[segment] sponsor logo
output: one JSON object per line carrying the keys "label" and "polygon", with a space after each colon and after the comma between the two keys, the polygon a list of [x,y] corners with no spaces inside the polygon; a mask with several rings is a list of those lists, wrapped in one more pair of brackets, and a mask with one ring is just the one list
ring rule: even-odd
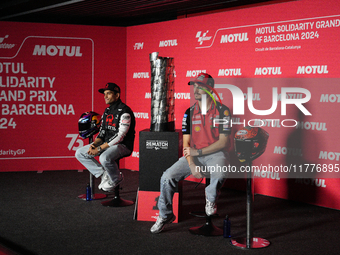
{"label": "sponsor logo", "polygon": [[300,183],[302,184],[314,186],[319,187],[326,188],[326,186],[325,179],[302,179],[300,178],[295,180],[296,183]]}
{"label": "sponsor logo", "polygon": [[173,39],[175,40],[170,40],[160,41],[159,46],[160,47],[169,47],[176,46],[178,45],[177,40],[178,39]]}
{"label": "sponsor logo", "polygon": [[340,103],[340,94],[322,94],[320,100],[320,102],[329,102],[333,103],[335,102]]}
{"label": "sponsor logo", "polygon": [[166,150],[168,149],[168,141],[166,140],[146,140],[146,149],[161,150],[159,149]]}
{"label": "sponsor logo", "polygon": [[326,123],[316,122],[309,122],[297,121],[297,123],[296,128],[299,129],[311,130],[322,131],[327,131]]}
{"label": "sponsor logo", "polygon": [[320,151],[319,158],[319,159],[323,159],[330,160],[340,161],[340,152],[334,152]]}
{"label": "sponsor logo", "polygon": [[298,66],[297,73],[298,74],[327,74],[328,72],[327,65],[315,65],[313,66]]}
{"label": "sponsor logo", "polygon": [[132,157],[139,158],[139,152],[133,151],[132,153]]}
{"label": "sponsor logo", "polygon": [[44,45],[35,45],[33,52],[33,55],[44,56],[48,55],[49,56],[63,56],[74,57],[72,56],[78,57],[82,57],[82,53],[80,52],[81,48],[80,46],[62,46],[56,45],[58,46],[52,45],[48,45],[50,46]]}
{"label": "sponsor logo", "polygon": [[[258,120],[254,120],[254,124],[255,126],[266,127],[264,126],[270,127],[274,127],[281,128],[281,124],[279,119],[256,119]],[[238,117],[238,121],[239,123],[239,119]]]}
{"label": "sponsor logo", "polygon": [[279,172],[263,171],[254,171],[254,177],[258,177],[270,179],[276,180],[280,180],[279,173]]}
{"label": "sponsor logo", "polygon": [[[178,100],[180,99],[185,100],[190,100],[190,93],[183,93],[177,92],[179,93],[174,93],[174,98]],[[151,92],[146,92],[145,95],[145,99],[151,99],[152,97],[152,96]]]}
{"label": "sponsor logo", "polygon": [[133,72],[133,77],[134,79],[145,78],[150,78],[149,76],[149,72],[135,72],[134,74]]}
{"label": "sponsor logo", "polygon": [[280,154],[293,156],[297,156],[301,157],[303,156],[302,151],[302,149],[300,148],[293,148],[285,147],[275,146],[274,150],[274,154]]}
{"label": "sponsor logo", "polygon": [[255,74],[253,75],[280,75],[282,74],[281,69],[281,67],[259,67],[255,69]]}
{"label": "sponsor logo", "polygon": [[207,35],[209,31],[208,29],[206,32],[202,33],[202,31],[198,31],[196,35],[196,38],[198,38],[198,41],[200,45],[202,45],[204,41],[208,41],[211,40],[212,37],[211,36],[207,36]]}
{"label": "sponsor logo", "polygon": [[190,101],[190,93],[174,93],[174,94],[175,99],[179,100],[177,99],[183,99],[187,100],[188,98]]}
{"label": "sponsor logo", "polygon": [[[261,100],[260,95],[259,93],[253,93],[252,96],[251,100],[256,101],[260,101]],[[248,100],[248,94],[246,93],[244,93],[244,99],[245,101]]]}
{"label": "sponsor logo", "polygon": [[241,70],[241,68],[235,68],[233,69],[219,69],[218,76],[240,76],[242,75]]}
{"label": "sponsor logo", "polygon": [[8,35],[3,36],[5,37],[0,37],[0,49],[11,49],[17,44],[12,44],[4,43],[4,40],[8,38],[10,36]]}
{"label": "sponsor logo", "polygon": [[145,42],[137,42],[139,43],[135,43],[133,47],[134,47],[134,50],[139,50],[143,49],[144,43]]}
{"label": "sponsor logo", "polygon": [[201,73],[206,73],[206,70],[187,70],[186,77],[191,77],[195,78],[196,77]]}
{"label": "sponsor logo", "polygon": [[244,42],[249,40],[247,31],[246,33],[240,33],[230,34],[222,35],[221,38],[220,43],[229,43],[240,42]]}
{"label": "sponsor logo", "polygon": [[113,126],[114,125],[113,120],[114,122],[114,117],[111,113],[110,115],[107,115],[106,120],[106,125],[111,126]]}
{"label": "sponsor logo", "polygon": [[138,112],[134,112],[134,114],[135,118],[140,119],[149,119],[148,113]]}

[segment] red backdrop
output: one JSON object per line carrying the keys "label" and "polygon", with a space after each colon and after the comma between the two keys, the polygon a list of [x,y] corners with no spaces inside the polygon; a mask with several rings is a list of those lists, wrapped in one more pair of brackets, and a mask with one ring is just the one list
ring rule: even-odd
{"label": "red backdrop", "polygon": [[0,85],[1,91],[0,98],[1,112],[0,121],[1,143],[0,151],[1,171],[63,170],[70,169],[84,169],[74,158],[76,148],[89,142],[78,137],[78,119],[83,112],[94,110],[101,114],[106,106],[103,98],[97,89],[102,87],[109,81],[115,82],[121,86],[123,91],[122,98],[125,99],[125,75],[126,57],[125,50],[126,28],[120,28],[62,25],[1,22],[0,35]]}
{"label": "red backdrop", "polygon": [[[339,180],[339,152],[337,128],[339,123],[336,117],[340,100],[337,88],[340,72],[338,67],[340,28],[340,7],[336,2],[325,5],[323,1],[303,1],[287,2],[233,10],[224,12],[160,23],[131,27],[127,28],[127,102],[134,109],[137,120],[137,129],[141,130],[150,127],[150,72],[149,53],[158,52],[161,57],[174,57],[176,75],[175,86],[175,102],[176,128],[181,128],[181,120],[185,110],[190,104],[190,89],[187,82],[201,71],[206,71],[214,77],[217,84],[231,84],[241,89],[244,96],[245,115],[233,115],[233,134],[243,126],[240,122],[256,119],[262,119],[255,125],[261,125],[270,135],[266,153],[252,163],[256,167],[291,167],[291,173],[278,172],[268,173],[262,171],[255,174],[255,193],[307,202],[314,204],[340,209]],[[294,105],[287,105],[287,115],[281,115],[281,91],[283,87],[290,88],[294,87],[307,89],[312,97],[304,106],[312,115],[305,115]],[[272,106],[272,88],[276,88],[279,95],[277,109],[270,115],[260,116],[249,111],[247,104],[247,87],[252,87],[254,95],[252,103],[255,109],[266,110]],[[220,88],[218,92],[223,102],[233,110],[233,98],[230,90]],[[138,136],[136,146],[132,157],[126,163],[127,168],[138,170]],[[244,189],[244,180],[228,179],[226,186]],[[305,97],[305,93],[291,91],[287,93],[287,99],[298,100]],[[242,166],[235,158],[231,145],[232,164],[238,167]],[[304,173],[308,165],[309,174]],[[283,127],[285,126],[294,124],[295,127]],[[276,121],[265,121],[273,118]]]}
{"label": "red backdrop", "polygon": [[[138,170],[139,144],[138,132],[150,127],[150,53],[158,51],[160,56],[174,58],[176,76],[175,83],[175,102],[176,128],[181,128],[181,121],[184,111],[190,104],[190,90],[186,83],[202,71],[208,72],[215,78],[218,85],[229,84],[237,86],[244,95],[244,115],[233,115],[234,123],[256,119],[263,120],[263,127],[270,135],[266,153],[253,162],[253,166],[296,166],[316,166],[313,172],[295,179],[285,177],[293,177],[281,172],[271,174],[260,172],[256,174],[255,193],[301,201],[333,208],[340,209],[340,202],[338,173],[329,176],[317,167],[326,165],[327,172],[339,166],[338,126],[337,111],[340,100],[337,88],[340,72],[338,68],[340,31],[340,7],[336,1],[325,4],[320,0],[301,0],[229,10],[224,12],[180,19],[173,21],[123,28],[1,22],[0,35],[0,102],[1,106],[0,129],[2,139],[0,149],[0,171],[66,170],[83,168],[74,158],[75,148],[88,142],[78,138],[77,121],[81,113],[90,110],[102,113],[105,107],[103,100],[97,89],[109,81],[117,82],[122,88],[122,97],[133,110],[137,120],[137,135],[133,155],[125,160],[125,168]],[[310,92],[311,98],[304,106],[312,115],[306,116],[294,105],[287,105],[287,115],[281,115],[281,92],[284,87],[304,88]],[[262,110],[270,109],[272,102],[272,89],[276,87],[279,97],[277,109],[267,117],[251,113],[247,105],[247,87],[253,88],[254,97],[252,102],[255,109]],[[224,103],[234,111],[232,94],[228,89],[219,88],[218,92]],[[243,188],[244,180],[228,179],[227,186],[235,188]],[[305,97],[303,93],[290,91],[287,98],[296,100]],[[295,119],[296,127],[284,127],[282,121],[288,119]],[[241,166],[235,158],[231,144],[232,165]],[[243,126],[236,123],[233,127],[233,134]],[[277,119],[273,123],[265,119]]]}

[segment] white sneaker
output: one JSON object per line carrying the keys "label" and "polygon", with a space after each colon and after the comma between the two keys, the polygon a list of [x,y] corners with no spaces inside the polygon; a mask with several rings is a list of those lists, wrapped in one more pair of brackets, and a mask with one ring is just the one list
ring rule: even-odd
{"label": "white sneaker", "polygon": [[207,216],[210,216],[216,214],[217,210],[217,208],[216,204],[211,202],[207,199],[206,198],[206,202],[205,211]]}
{"label": "white sneaker", "polygon": [[150,230],[152,234],[153,233],[160,233],[163,229],[165,225],[165,224],[169,224],[173,222],[174,220],[175,222],[176,217],[174,214],[173,216],[168,218],[169,219],[165,219],[159,216],[158,215],[156,223],[152,226]]}
{"label": "white sneaker", "polygon": [[98,186],[98,189],[101,189],[104,184],[105,183],[109,181],[110,180],[108,175],[106,170],[105,172],[104,170],[104,172],[101,177],[101,182]]}
{"label": "white sneaker", "polygon": [[119,175],[118,180],[114,181],[116,182],[111,181],[110,177],[109,180],[102,185],[101,188],[103,191],[110,192],[114,191],[114,188],[120,184],[124,179],[123,175],[120,171],[120,177]]}

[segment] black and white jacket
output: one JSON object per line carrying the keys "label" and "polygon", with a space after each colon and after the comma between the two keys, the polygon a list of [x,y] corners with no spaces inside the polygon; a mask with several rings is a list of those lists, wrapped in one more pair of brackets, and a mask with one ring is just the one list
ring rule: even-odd
{"label": "black and white jacket", "polygon": [[135,136],[135,118],[133,113],[131,109],[119,99],[118,101],[108,107],[104,112],[102,116],[102,121],[98,136],[97,137],[108,143],[109,147],[118,144],[124,144],[132,153],[133,149]]}

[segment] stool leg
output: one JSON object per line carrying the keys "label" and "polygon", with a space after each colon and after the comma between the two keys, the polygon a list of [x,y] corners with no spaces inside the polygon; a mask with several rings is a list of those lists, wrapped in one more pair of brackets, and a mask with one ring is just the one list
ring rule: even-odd
{"label": "stool leg", "polygon": [[133,205],[134,203],[133,201],[125,200],[121,198],[120,197],[119,191],[120,189],[120,185],[117,185],[115,188],[114,192],[115,194],[114,198],[111,200],[101,202],[101,203],[103,206],[114,207],[121,207]]}
{"label": "stool leg", "polygon": [[[223,234],[223,230],[221,229],[216,227],[212,222],[212,217],[215,215],[206,216],[208,215],[203,216],[192,214],[193,215],[197,217],[204,217],[206,218],[206,222],[203,226],[195,227],[190,228],[189,231],[190,233],[198,235],[211,236],[222,236]],[[208,178],[206,178],[206,188],[210,183],[210,179]]]}
{"label": "stool leg", "polygon": [[198,235],[209,236],[222,236],[223,234],[223,230],[219,228],[216,227],[212,222],[212,217],[214,216],[210,215],[212,216],[206,216],[206,223],[203,225],[199,227],[193,227],[189,229],[190,233]]}

